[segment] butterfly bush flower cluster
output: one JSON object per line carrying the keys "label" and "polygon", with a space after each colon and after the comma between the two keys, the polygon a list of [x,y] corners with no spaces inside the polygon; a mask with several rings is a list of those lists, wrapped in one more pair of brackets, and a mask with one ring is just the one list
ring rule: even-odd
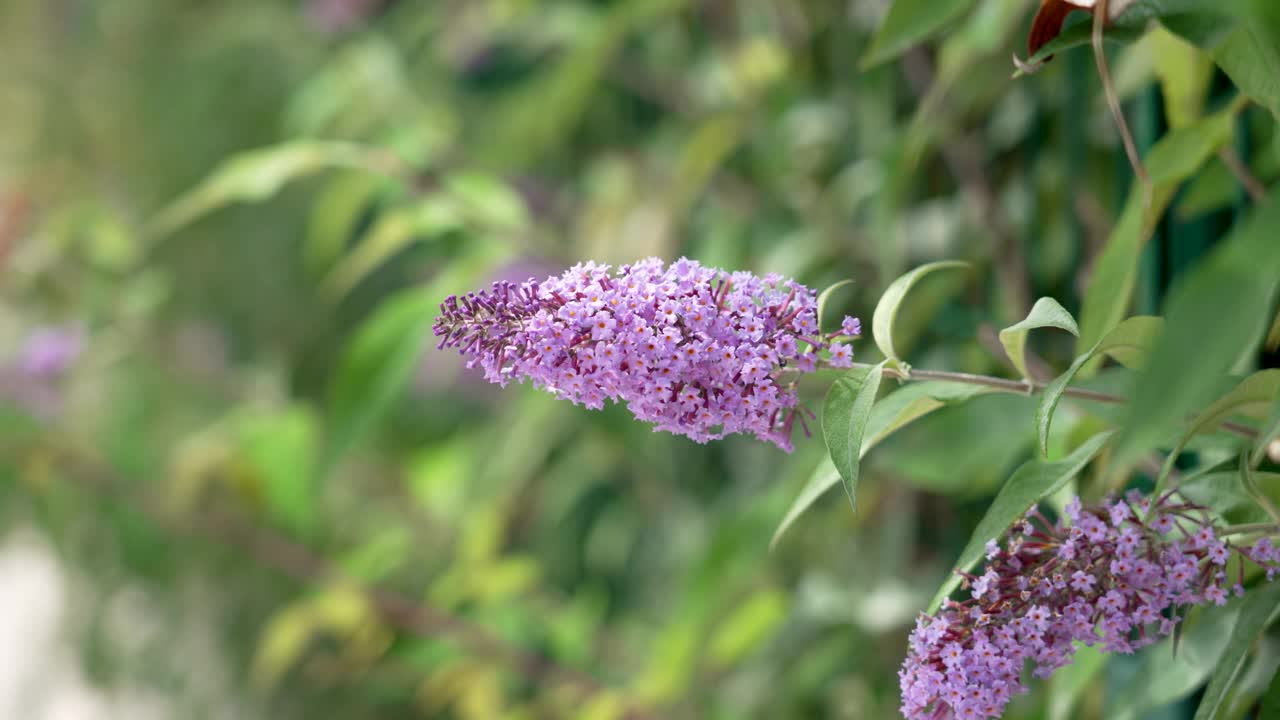
{"label": "butterfly bush flower cluster", "polygon": [[[1065,516],[1052,523],[1034,507],[1009,533],[1002,544],[992,540],[987,546],[985,569],[979,574],[961,573],[970,596],[966,601],[947,601],[937,616],[922,616],[910,637],[909,654],[900,673],[903,715],[910,720],[964,720],[1000,717],[1012,696],[1026,691],[1019,677],[1027,660],[1034,664],[1034,675],[1043,678],[1072,661],[1075,642],[1101,646],[1105,651],[1129,654],[1169,634],[1178,622],[1177,606],[1225,604],[1230,593],[1241,594],[1246,560],[1260,566],[1271,580],[1280,570],[1280,551],[1267,538],[1239,548],[1220,538],[1203,508],[1166,493],[1152,510],[1148,499],[1132,494],[1087,508],[1077,498],[1067,506]],[[1227,564],[1233,554],[1240,556],[1237,577],[1228,579]]]}
{"label": "butterfly bush flower cluster", "polygon": [[724,272],[683,258],[667,266],[654,257],[615,269],[593,263],[578,264],[560,276],[520,283],[498,282],[489,290],[446,299],[433,328],[443,347],[454,347],[469,358],[468,367],[481,367],[489,381],[501,384],[527,379],[561,397],[596,410],[607,400],[625,401],[636,418],[702,443],[736,433],[748,433],[790,451],[792,430],[797,419],[807,429],[795,387],[797,376],[815,370],[820,360],[831,367],[850,367],[853,351],[844,341],[860,335],[860,321],[846,316],[839,330],[825,335],[819,331],[815,292],[802,285],[770,273],[762,278],[746,272]]}

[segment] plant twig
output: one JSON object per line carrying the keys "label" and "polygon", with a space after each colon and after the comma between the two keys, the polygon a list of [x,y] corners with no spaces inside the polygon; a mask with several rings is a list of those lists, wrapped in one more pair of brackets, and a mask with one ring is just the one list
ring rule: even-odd
{"label": "plant twig", "polygon": [[1115,121],[1130,163],[1142,187],[1144,212],[1151,207],[1153,196],[1153,187],[1125,118],[1121,104],[1111,76],[1103,42],[1103,33],[1109,14],[1109,0],[1098,0],[1093,16],[1092,35],[1092,46],[1099,75],[1109,107]]}
{"label": "plant twig", "polygon": [[1218,156],[1245,190],[1253,202],[1260,203],[1265,200],[1267,192],[1265,187],[1258,178],[1254,175],[1232,147],[1224,146],[1218,151]]}
{"label": "plant twig", "polygon": [[[1048,384],[1041,382],[1029,382],[968,373],[919,369],[915,368],[905,371],[886,365],[884,369],[885,374],[903,381],[936,380],[983,386],[1014,393],[1025,394],[1029,391],[1034,392],[1042,391]],[[1123,404],[1129,400],[1122,396],[1084,388],[1068,386],[1063,390],[1063,395],[1077,399],[1108,404]],[[1252,427],[1231,422],[1225,422],[1220,426],[1225,430],[1241,437],[1252,439],[1256,438],[1258,432]],[[854,363],[853,367],[867,369],[874,365],[865,363]]]}
{"label": "plant twig", "polygon": [[[513,646],[484,627],[425,604],[388,588],[358,583],[379,615],[391,626],[403,632],[427,638],[449,638],[469,653],[515,672],[537,687],[560,685],[574,689],[585,698],[610,690],[590,675],[548,657]],[[239,550],[255,563],[304,584],[316,584],[344,577],[342,570],[307,547],[273,531],[252,524],[232,513],[213,507],[183,516],[180,521],[155,503],[142,500],[132,505],[158,525],[178,534],[196,534]],[[83,486],[118,501],[128,498],[130,484],[119,480],[90,458],[81,458],[83,467],[77,467],[74,476],[83,480]],[[654,717],[645,710],[631,706],[622,715],[629,720],[647,720]],[[72,454],[85,455],[71,447]]]}

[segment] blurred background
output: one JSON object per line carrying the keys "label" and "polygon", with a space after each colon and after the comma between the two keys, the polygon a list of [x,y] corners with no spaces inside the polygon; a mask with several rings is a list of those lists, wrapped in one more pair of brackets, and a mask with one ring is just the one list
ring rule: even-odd
{"label": "blurred background", "polygon": [[[774,530],[825,454],[821,439],[798,440],[793,455],[747,438],[700,446],[633,421],[623,407],[587,412],[522,386],[497,391],[434,345],[429,328],[441,298],[499,280],[544,277],[586,258],[614,264],[652,255],[794,277],[816,289],[850,277],[831,309],[868,318],[881,289],[906,268],[940,258],[966,259],[976,269],[923,282],[899,321],[898,349],[917,366],[1007,375],[994,331],[1023,317],[1035,297],[1052,294],[1070,310],[1127,194],[1130,174],[1085,49],[1064,53],[1036,76],[1010,79],[1036,2],[985,0],[936,40],[879,64],[870,43],[888,0],[0,0],[0,638],[0,717],[9,718],[897,718],[897,677],[909,624],[929,600],[999,483],[1033,452],[1032,399],[1000,394],[942,410],[895,435],[868,456],[856,514],[838,489],[826,494],[769,549]],[[1137,310],[1154,311],[1162,289],[1230,224],[1243,199],[1229,171],[1215,159],[1177,197],[1142,268]],[[1141,146],[1148,147],[1170,122],[1151,64],[1171,35],[1117,50],[1115,73]],[[1068,679],[1036,684],[1010,718],[1099,717],[1122,683],[1097,684],[1073,711],[1053,700]],[[1280,169],[1273,122],[1254,108],[1239,115],[1237,148],[1264,181]],[[1035,338],[1041,378],[1070,362],[1069,336]],[[1083,433],[1090,421],[1064,406],[1055,434]],[[1202,83],[1212,104],[1228,87],[1209,67]],[[815,409],[830,378],[816,377],[805,395]]]}

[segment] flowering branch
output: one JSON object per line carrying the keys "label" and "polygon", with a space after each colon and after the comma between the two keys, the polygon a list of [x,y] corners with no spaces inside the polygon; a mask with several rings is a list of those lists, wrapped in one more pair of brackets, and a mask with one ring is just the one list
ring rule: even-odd
{"label": "flowering branch", "polygon": [[[946,371],[916,369],[904,370],[886,365],[884,372],[902,381],[937,380],[989,387],[1003,391],[1017,393],[1031,393],[1044,390],[1048,384],[1034,381],[1020,381],[984,375]],[[1062,394],[1078,399],[1108,404],[1124,404],[1128,399],[1119,395],[1083,388],[1068,386]],[[1221,427],[1229,432],[1244,438],[1255,439],[1258,432],[1252,427],[1231,422],[1224,422]],[[873,365],[866,363],[853,363],[854,368],[869,369]]]}

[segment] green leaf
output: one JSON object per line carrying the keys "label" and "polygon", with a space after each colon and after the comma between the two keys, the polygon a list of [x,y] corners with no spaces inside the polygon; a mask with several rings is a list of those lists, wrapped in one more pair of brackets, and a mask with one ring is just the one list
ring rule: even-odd
{"label": "green leaf", "polygon": [[1144,211],[1143,189],[1136,182],[1131,191],[1124,210],[1095,266],[1094,272],[1084,297],[1080,325],[1080,345],[1087,348],[1098,342],[1108,329],[1116,325],[1126,315],[1136,283],[1141,251],[1181,182],[1191,176],[1231,138],[1238,104],[1228,108],[1185,127],[1169,132],[1149,152],[1145,161],[1152,185],[1151,206]]}
{"label": "green leaf", "polygon": [[159,236],[168,235],[211,211],[237,202],[260,202],[272,196],[288,183],[329,168],[355,168],[387,175],[398,169],[397,162],[383,151],[350,143],[300,140],[237,154],[224,162],[208,177],[193,189],[177,198],[154,217],[149,230]]}
{"label": "green leaf", "polygon": [[459,211],[450,199],[442,196],[432,196],[406,207],[395,208],[381,214],[361,236],[356,245],[335,265],[321,283],[322,293],[332,301],[339,300],[359,284],[369,274],[416,241],[436,237],[460,226],[462,221]]}
{"label": "green leaf", "polygon": [[1221,46],[1212,51],[1213,58],[1238,88],[1248,97],[1271,112],[1276,118],[1280,120],[1280,45],[1266,37],[1264,28],[1244,21]]}
{"label": "green leaf", "polygon": [[238,424],[241,451],[243,458],[260,484],[268,513],[279,524],[297,534],[305,536],[315,529],[318,514],[317,477],[316,468],[319,434],[318,421],[310,408],[296,406],[277,413],[255,413],[244,416]]}
{"label": "green leaf", "polygon": [[856,490],[864,431],[882,379],[884,365],[876,365],[860,375],[854,371],[836,380],[827,394],[822,411],[822,429],[830,457],[842,479],[851,503],[856,510]]}
{"label": "green leaf", "polygon": [[1100,353],[1105,353],[1128,368],[1141,367],[1163,324],[1162,318],[1148,316],[1136,316],[1125,320],[1111,330],[1087,352],[1077,357],[1066,371],[1048,384],[1041,394],[1036,413],[1036,423],[1041,454],[1046,456],[1052,419],[1061,398],[1082,367]]}
{"label": "green leaf", "polygon": [[816,312],[820,329],[825,315],[825,308],[834,292],[839,289],[854,282],[852,279],[844,279],[833,284],[826,288],[818,295]]}
{"label": "green leaf", "polygon": [[[1065,27],[1059,35],[1040,48],[1026,63],[1032,65],[1044,62],[1048,58],[1077,47],[1090,45],[1092,40],[1092,24],[1086,17],[1083,21],[1073,23]],[[1130,44],[1140,39],[1146,34],[1148,22],[1146,18],[1139,20],[1122,15],[1107,26],[1104,36],[1105,40],[1113,43]]]}
{"label": "green leaf", "polygon": [[1246,657],[1265,628],[1280,602],[1280,583],[1271,582],[1251,589],[1246,595],[1223,654],[1218,662],[1198,708],[1194,720],[1214,720],[1225,716],[1226,704],[1231,687],[1244,665]]}
{"label": "green leaf", "polygon": [[719,624],[711,638],[707,652],[713,663],[721,667],[732,666],[760,646],[786,617],[787,607],[787,595],[776,589],[769,588],[751,596],[730,612]]}
{"label": "green leaf", "polygon": [[1000,331],[999,338],[1015,368],[1024,379],[1031,380],[1025,361],[1025,348],[1028,335],[1031,329],[1050,327],[1062,329],[1078,337],[1079,331],[1074,318],[1054,298],[1042,297],[1035,304],[1025,319]]}
{"label": "green leaf", "polygon": [[[1228,524],[1268,522],[1270,518],[1260,506],[1258,500],[1243,483],[1241,469],[1206,473],[1182,479],[1179,484],[1179,492],[1192,501],[1208,508]],[[1258,492],[1272,502],[1280,492],[1280,473],[1252,472],[1251,477]]]}
{"label": "green leaf", "polygon": [[1251,463],[1255,466],[1260,463],[1271,441],[1280,437],[1280,397],[1275,397],[1271,410],[1267,418],[1262,425],[1255,446],[1254,452],[1251,458]]}
{"label": "green leaf", "polygon": [[1117,466],[1123,467],[1159,442],[1166,432],[1207,400],[1222,375],[1227,375],[1257,331],[1256,315],[1260,308],[1270,308],[1280,277],[1280,242],[1276,242],[1276,228],[1280,226],[1280,190],[1276,193],[1208,256],[1175,284],[1166,305],[1166,326],[1151,352],[1151,362],[1138,379],[1126,416],[1128,420],[1116,446]]}
{"label": "green leaf", "polygon": [[1267,334],[1264,346],[1268,352],[1274,352],[1280,348],[1280,311],[1278,311]]}
{"label": "green leaf", "polygon": [[[946,405],[959,403],[979,395],[997,391],[989,387],[942,381],[930,381],[909,384],[889,394],[874,405],[866,423],[859,457],[865,457],[868,451],[902,427]],[[774,548],[782,536],[802,513],[806,510],[823,494],[840,481],[841,477],[828,456],[820,462],[788,510],[774,533],[770,543],[770,550]]]}
{"label": "green leaf", "polygon": [[340,358],[329,397],[329,434],[324,467],[327,471],[381,415],[388,411],[409,381],[427,340],[441,298],[430,285],[405,291],[385,301],[361,327]]}
{"label": "green leaf", "polygon": [[1151,35],[1153,57],[1156,61],[1154,70],[1159,79],[1168,123],[1170,128],[1179,128],[1189,125],[1201,117],[1214,72],[1213,60],[1203,51],[1164,28],[1155,28]]}
{"label": "green leaf", "polygon": [[1280,720],[1280,673],[1278,673],[1272,681],[1267,691],[1262,700],[1258,720]]}
{"label": "green leaf", "polygon": [[968,268],[968,263],[961,261],[941,261],[923,265],[912,270],[898,278],[886,288],[873,313],[872,326],[873,337],[882,354],[888,359],[896,363],[901,361],[893,346],[893,333],[895,321],[901,305],[910,289],[924,276],[935,271],[952,268]]}
{"label": "green leaf", "polygon": [[972,5],[973,0],[894,0],[884,20],[872,39],[871,45],[860,62],[861,69],[865,70],[892,59],[951,24]]}
{"label": "green leaf", "polygon": [[1087,646],[1076,642],[1076,652],[1072,661],[1069,665],[1056,671],[1053,675],[1049,687],[1047,705],[1048,720],[1068,720],[1074,716],[1073,712],[1080,695],[1084,692],[1107,663],[1109,656],[1101,651],[1100,646]]}
{"label": "green leaf", "polygon": [[1182,633],[1177,656],[1171,651],[1172,639],[1167,639],[1139,654],[1140,663],[1135,674],[1125,685],[1131,690],[1117,695],[1113,707],[1104,715],[1110,720],[1133,720],[1150,717],[1147,711],[1186,697],[1196,690],[1217,667],[1219,659],[1227,646],[1232,627],[1239,612],[1241,603],[1235,600],[1224,606],[1213,606],[1204,608],[1184,621],[1186,626]]}
{"label": "green leaf", "polygon": [[981,559],[987,542],[996,539],[1011,525],[1042,499],[1056,491],[1083,470],[1101,450],[1114,433],[1104,432],[1089,439],[1061,460],[1054,462],[1036,460],[1028,461],[1017,470],[997,495],[961,553],[953,572],[943,583],[927,610],[931,615],[960,583],[958,572],[967,570]]}
{"label": "green leaf", "polygon": [[1199,415],[1190,425],[1186,433],[1186,437],[1213,429],[1237,414],[1246,414],[1261,417],[1270,410],[1277,397],[1280,397],[1280,369],[1270,369],[1257,372],[1245,378],[1230,392],[1217,400]]}

